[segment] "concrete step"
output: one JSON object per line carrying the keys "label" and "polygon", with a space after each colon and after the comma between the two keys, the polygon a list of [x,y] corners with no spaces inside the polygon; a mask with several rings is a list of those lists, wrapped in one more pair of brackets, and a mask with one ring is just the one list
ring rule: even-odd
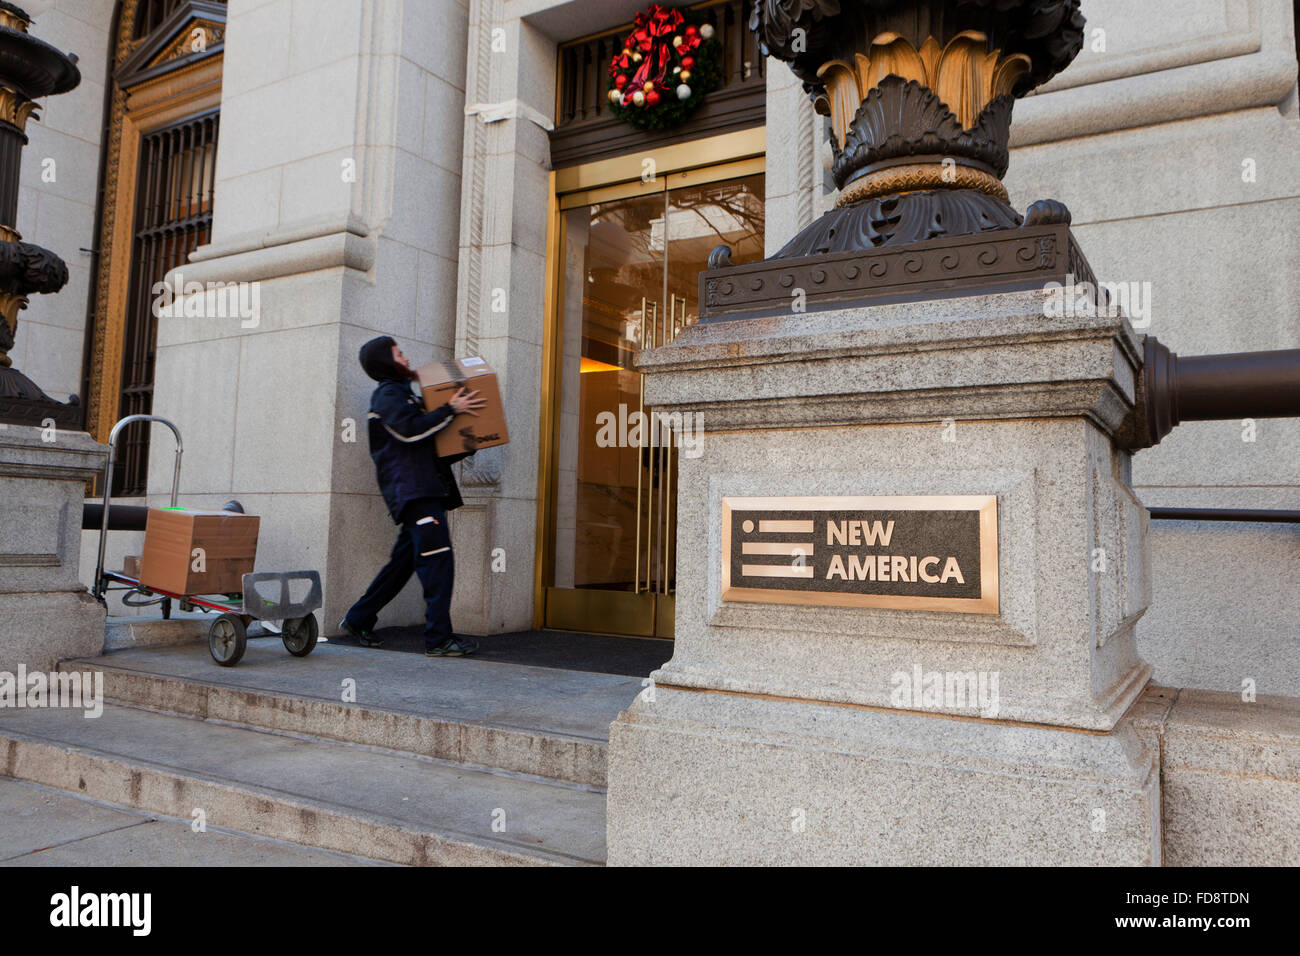
{"label": "concrete step", "polygon": [[[604,788],[609,724],[642,688],[638,678],[464,659],[439,659],[323,643],[307,659],[288,656],[278,638],[251,640],[244,660],[236,668],[220,668],[210,660],[205,645],[167,648],[140,648],[60,664],[61,671],[103,671],[107,699],[131,706],[265,729],[403,751],[464,764]],[[356,699],[343,700],[346,690]]]}
{"label": "concrete step", "polygon": [[604,794],[570,784],[478,769],[436,759],[339,742],[290,736],[109,704],[100,717],[87,719],[79,709],[9,709],[0,711],[0,747],[3,751],[3,775],[126,807],[186,820],[202,809],[207,825],[334,852],[411,865],[601,864],[605,856]]}
{"label": "concrete step", "polygon": [[[208,629],[217,615],[211,612],[184,611],[174,606],[168,619],[162,618],[160,612],[135,615],[111,616],[107,618],[104,653],[137,648],[184,646],[195,648],[206,648]],[[263,630],[261,622],[253,622],[249,627],[249,638],[275,636]]]}
{"label": "concrete step", "polygon": [[173,608],[170,619],[164,620],[158,612],[148,615],[112,616],[107,619],[104,652],[140,647],[173,646],[178,645],[199,646],[200,642],[206,642],[207,630],[214,615],[205,615],[197,611],[187,613]]}
{"label": "concrete step", "polygon": [[0,867],[246,866],[345,867],[393,865],[360,857],[326,851],[212,827],[196,832],[190,821],[120,807],[27,782],[0,778]]}

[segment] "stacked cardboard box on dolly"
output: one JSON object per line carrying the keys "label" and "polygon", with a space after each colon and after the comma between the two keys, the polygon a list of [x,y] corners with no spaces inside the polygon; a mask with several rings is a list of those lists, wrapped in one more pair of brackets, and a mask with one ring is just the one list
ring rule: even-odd
{"label": "stacked cardboard box on dolly", "polygon": [[254,570],[260,517],[229,511],[210,511],[181,508],[150,508],[147,516],[144,550],[140,562],[140,584],[146,588],[182,595],[225,594],[243,593],[242,576]]}

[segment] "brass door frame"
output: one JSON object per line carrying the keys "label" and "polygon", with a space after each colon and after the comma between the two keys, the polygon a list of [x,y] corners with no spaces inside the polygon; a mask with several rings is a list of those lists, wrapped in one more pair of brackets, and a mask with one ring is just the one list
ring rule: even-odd
{"label": "brass door frame", "polygon": [[555,192],[560,195],[641,180],[647,170],[645,160],[653,160],[655,176],[702,168],[749,158],[763,158],[765,154],[765,126],[748,129],[668,146],[556,170]]}
{"label": "brass door frame", "polygon": [[559,196],[559,207],[562,212],[582,206],[633,197],[658,194],[688,185],[699,185],[763,173],[765,169],[765,160],[762,156],[722,163],[708,167],[665,173],[647,181],[639,180],[581,190]]}
{"label": "brass door frame", "polygon": [[[555,509],[554,503],[561,364],[559,358],[563,335],[561,310],[564,296],[565,244],[564,211],[593,203],[662,192],[688,185],[698,185],[765,172],[765,126],[664,147],[649,154],[641,153],[550,171],[545,283],[537,515],[535,542],[533,628],[545,627],[548,591],[583,592],[559,599],[590,608],[651,601],[654,609],[650,636],[672,638],[673,595],[623,592],[601,592],[595,589],[554,589],[545,584],[554,575]],[[654,179],[643,181],[644,159],[654,159]],[[602,596],[599,601],[581,596],[587,592]]]}

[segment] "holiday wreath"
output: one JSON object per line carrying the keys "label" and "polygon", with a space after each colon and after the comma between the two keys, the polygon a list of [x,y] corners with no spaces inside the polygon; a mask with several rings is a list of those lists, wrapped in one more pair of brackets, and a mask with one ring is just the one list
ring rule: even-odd
{"label": "holiday wreath", "polygon": [[608,94],[614,116],[642,129],[657,130],[673,127],[683,122],[709,92],[717,88],[721,77],[718,44],[713,38],[715,30],[699,13],[655,5],[637,16],[620,52],[609,63],[610,82]]}

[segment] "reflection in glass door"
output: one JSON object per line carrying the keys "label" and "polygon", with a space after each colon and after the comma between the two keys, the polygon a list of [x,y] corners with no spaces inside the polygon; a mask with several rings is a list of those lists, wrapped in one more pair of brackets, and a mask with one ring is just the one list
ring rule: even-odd
{"label": "reflection in glass door", "polygon": [[684,174],[665,178],[658,190],[574,206],[562,214],[564,270],[559,299],[558,360],[552,514],[545,618],[548,628],[671,637],[675,572],[677,436],[660,426],[653,409],[645,405],[643,384],[632,363],[637,350],[666,344],[698,318],[698,277],[715,245],[731,245],[733,263],[752,261],[763,256],[763,174],[691,185]]}

